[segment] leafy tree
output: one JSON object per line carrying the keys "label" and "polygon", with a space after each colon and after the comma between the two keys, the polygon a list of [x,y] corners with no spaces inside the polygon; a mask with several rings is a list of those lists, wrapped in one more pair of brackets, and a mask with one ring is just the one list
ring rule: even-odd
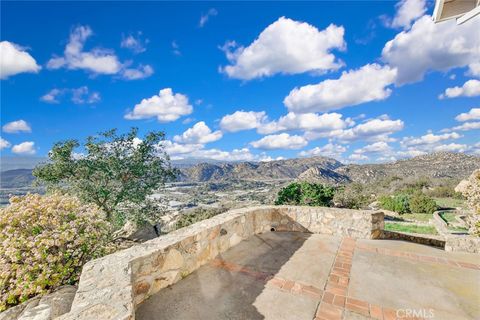
{"label": "leafy tree", "polygon": [[[77,196],[84,201],[94,203],[104,211],[108,220],[119,225],[126,219],[132,219],[142,222],[148,221],[144,209],[149,202],[147,196],[164,185],[165,182],[174,178],[177,171],[171,167],[168,156],[165,152],[161,143],[165,136],[163,132],[149,132],[141,142],[137,137],[138,129],[133,127],[127,134],[118,134],[116,129],[101,133],[95,136],[89,136],[84,144],[85,154],[78,155],[73,151],[81,145],[75,139],[56,143],[49,154],[50,161],[35,168],[33,174],[39,181],[44,183],[51,188],[62,189]],[[133,206],[137,209],[126,212],[119,209]],[[152,219],[154,209],[149,211]]]}
{"label": "leafy tree", "polygon": [[304,182],[294,182],[283,188],[279,192],[275,204],[278,205],[297,205],[320,206],[331,206],[335,190],[333,187],[325,186],[321,184]]}
{"label": "leafy tree", "polygon": [[409,202],[409,207],[411,212],[418,213],[424,213],[433,214],[437,209],[437,205],[434,199],[426,195],[420,191],[416,192],[410,197]]}
{"label": "leafy tree", "polygon": [[388,210],[397,212],[401,214],[410,212],[409,201],[409,196],[405,194],[398,194],[394,196],[381,196],[379,199],[379,203],[382,208]]}

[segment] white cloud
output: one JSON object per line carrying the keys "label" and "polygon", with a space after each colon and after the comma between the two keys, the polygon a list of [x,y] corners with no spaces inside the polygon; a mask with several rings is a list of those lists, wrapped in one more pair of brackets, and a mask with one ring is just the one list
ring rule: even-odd
{"label": "white cloud", "polygon": [[188,154],[203,148],[203,145],[199,144],[181,144],[173,142],[169,140],[166,140],[162,142],[162,144],[166,150],[164,151],[170,155],[175,156],[183,154]]}
{"label": "white cloud", "polygon": [[81,86],[83,87],[68,89],[70,88],[65,88],[61,89],[55,88],[51,90],[40,98],[41,101],[48,103],[57,104],[61,102],[61,98],[65,95],[69,93],[71,101],[75,104],[93,104],[99,102],[101,99],[100,93],[95,91],[90,93],[88,86]]}
{"label": "white cloud", "polygon": [[442,141],[454,139],[458,139],[462,137],[463,136],[455,132],[451,132],[453,133],[447,133],[439,135],[436,135],[432,133],[429,133],[418,138],[412,137],[407,137],[402,140],[401,144],[405,146],[422,146],[426,145],[435,144]]}
{"label": "white cloud", "polygon": [[341,114],[335,113],[326,113],[321,115],[313,113],[297,114],[291,112],[286,115],[281,117],[278,121],[273,121],[262,125],[258,127],[258,132],[262,134],[268,134],[280,131],[293,130],[307,130],[319,132],[343,129],[353,122],[351,119],[343,120]]}
{"label": "white cloud", "polygon": [[250,111],[246,111],[240,110],[228,115],[223,117],[220,122],[220,126],[223,131],[234,132],[259,128],[267,119],[266,113],[264,111],[258,112]]}
{"label": "white cloud", "polygon": [[465,152],[468,148],[468,146],[464,144],[461,144],[451,143],[449,144],[439,145],[433,148],[433,151],[438,152]]}
{"label": "white cloud", "polygon": [[368,64],[358,69],[345,72],[337,79],[329,79],[321,82],[315,85],[308,85],[298,88],[293,89],[284,100],[284,103],[290,111],[299,113],[314,112],[325,112],[372,101],[376,101],[383,100],[389,97],[392,89],[386,88],[394,82],[397,74],[396,70],[386,66],[381,66],[377,64]]}
{"label": "white cloud", "polygon": [[321,147],[316,147],[312,149],[308,150],[301,151],[298,155],[304,157],[309,157],[318,156],[329,157],[333,158],[340,159],[342,158],[342,154],[348,149],[345,146],[329,143]]}
{"label": "white cloud", "polygon": [[421,150],[420,150],[413,148],[408,148],[407,150],[403,150],[399,151],[396,152],[396,156],[400,158],[409,158],[424,155],[428,153],[428,152]]}
{"label": "white cloud", "polygon": [[336,130],[324,133],[320,133],[309,131],[305,132],[305,136],[308,140],[312,140],[326,137],[346,142],[359,140],[370,141],[392,141],[394,140],[388,136],[403,129],[405,123],[401,120],[391,120],[385,115],[378,118],[368,120],[352,128],[344,130]]}
{"label": "white cloud", "polygon": [[149,65],[140,65],[136,68],[125,68],[122,72],[121,74],[124,79],[129,80],[134,80],[143,79],[148,77],[152,75],[154,72],[153,68]]}
{"label": "white cloud", "polygon": [[369,157],[363,154],[356,153],[352,153],[354,154],[351,154],[348,158],[353,161],[365,161],[369,159]]}
{"label": "white cloud", "polygon": [[237,47],[236,42],[229,42],[222,48],[226,53],[227,58],[231,64],[221,68],[229,77],[247,80],[271,76],[278,73],[289,74],[295,74],[307,72],[323,73],[332,70],[336,70],[344,64],[331,53],[332,48],[342,50],[346,47],[344,39],[344,28],[332,24],[322,31],[307,23],[295,21],[284,17],[281,17],[262,31],[256,40],[247,47]]}
{"label": "white cloud", "polygon": [[371,153],[387,153],[391,151],[391,147],[387,143],[383,141],[379,141],[372,144],[367,145],[361,148],[355,150],[354,153],[358,154]]}
{"label": "white cloud", "polygon": [[189,155],[191,158],[202,159],[211,159],[221,161],[248,161],[255,160],[256,157],[252,154],[248,148],[243,148],[241,149],[235,149],[231,151],[225,151],[217,149],[203,149],[195,151]]}
{"label": "white cloud", "polygon": [[200,28],[204,27],[204,26],[208,21],[210,18],[211,17],[215,16],[219,13],[218,12],[215,8],[210,8],[206,14],[202,14],[200,18],[199,25]]}
{"label": "white cloud", "polygon": [[177,135],[173,138],[175,142],[190,144],[204,144],[216,141],[222,138],[223,135],[221,131],[217,131],[213,132],[205,123],[202,121],[197,123],[191,128],[187,129],[182,135]]}
{"label": "white cloud", "polygon": [[31,128],[29,124],[26,121],[22,120],[16,120],[18,121],[13,121],[6,124],[2,127],[3,131],[7,133],[12,133],[27,132],[31,132]]}
{"label": "white cloud", "polygon": [[480,94],[480,80],[478,80],[473,79],[465,82],[462,87],[458,87],[458,86],[450,88],[447,88],[444,93],[439,96],[440,99],[447,98],[466,97],[470,97],[479,96]]}
{"label": "white cloud", "polygon": [[472,108],[469,112],[465,113],[462,113],[455,117],[455,120],[462,122],[466,121],[475,120],[480,120],[480,108]]}
{"label": "white cloud", "polygon": [[0,138],[0,150],[1,150],[5,148],[9,148],[11,146],[10,142],[6,140],[1,137]]}
{"label": "white cloud", "polygon": [[396,14],[391,23],[391,26],[395,28],[410,28],[411,24],[417,19],[421,17],[426,11],[426,4],[425,0],[401,0],[396,6],[397,10]]}
{"label": "white cloud", "polygon": [[478,77],[480,77],[480,62],[474,62],[470,64],[469,63],[469,68],[467,74],[471,76]]}
{"label": "white cloud", "polygon": [[480,19],[473,19],[466,23],[461,25],[457,25],[455,20],[447,21],[441,23],[435,24],[429,15],[425,15],[415,22],[410,30],[398,33],[393,40],[387,42],[384,47],[382,53],[382,59],[392,67],[398,69],[398,75],[396,83],[401,84],[419,81],[423,79],[424,75],[429,71],[447,71],[453,68],[460,67],[464,67],[480,60],[480,37],[478,37],[478,31],[480,28]]}
{"label": "white cloud", "polygon": [[192,113],[193,108],[189,103],[187,96],[179,93],[173,94],[172,88],[167,88],[160,90],[159,94],[143,100],[135,106],[133,110],[125,115],[125,118],[130,120],[145,119],[155,117],[157,118],[159,122],[169,122],[174,121],[181,117]]}
{"label": "white cloud", "polygon": [[118,74],[123,78],[127,80],[133,80],[145,78],[153,74],[153,68],[148,65],[141,65],[136,68],[129,68],[132,62],[121,63],[113,50],[99,48],[95,48],[90,51],[84,51],[85,41],[94,34],[92,30],[89,26],[79,26],[71,31],[69,41],[64,50],[64,56],[60,57],[54,57],[49,60],[47,64],[47,68],[52,69],[58,69],[64,67],[68,69],[75,70],[81,69],[96,74],[104,74],[111,75]]}
{"label": "white cloud", "polygon": [[35,154],[36,151],[34,147],[34,142],[28,141],[18,144],[13,146],[11,150],[12,150],[13,153],[18,154],[27,155],[31,155]]}
{"label": "white cloud", "polygon": [[150,42],[149,41],[148,39],[143,40],[142,37],[142,32],[137,32],[136,36],[132,34],[127,35],[129,36],[122,35],[121,47],[129,49],[133,52],[137,54],[141,53],[146,51],[146,44]]}
{"label": "white cloud", "polygon": [[51,69],[57,69],[63,67],[70,69],[84,69],[97,74],[115,74],[119,72],[122,66],[115,54],[110,50],[96,48],[88,52],[83,51],[85,42],[93,33],[92,29],[87,26],[78,26],[71,32],[69,41],[65,48],[64,55],[63,57],[55,57],[49,60],[47,67]]}
{"label": "white cloud", "polygon": [[480,121],[476,122],[466,122],[461,125],[457,126],[454,127],[450,129],[442,130],[443,131],[468,131],[473,130],[480,129]]}
{"label": "white cloud", "polygon": [[259,140],[249,143],[255,148],[268,150],[279,149],[299,149],[307,145],[308,141],[304,137],[296,135],[290,135],[286,133],[275,135],[269,135],[264,137]]}
{"label": "white cloud", "polygon": [[35,60],[25,49],[18,45],[8,41],[0,41],[0,79],[6,79],[11,76],[21,73],[38,73],[41,68],[36,62]]}

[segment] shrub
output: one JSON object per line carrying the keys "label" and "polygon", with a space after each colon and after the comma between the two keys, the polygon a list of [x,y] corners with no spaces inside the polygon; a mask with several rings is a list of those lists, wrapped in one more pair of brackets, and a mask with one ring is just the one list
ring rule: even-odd
{"label": "shrub", "polygon": [[411,212],[416,213],[422,213],[433,214],[437,209],[437,205],[435,201],[435,200],[419,191],[420,192],[416,192],[410,197],[409,202],[409,207]]}
{"label": "shrub", "polygon": [[335,190],[333,187],[325,186],[321,184],[304,182],[294,182],[283,188],[279,192],[275,204],[278,205],[296,205],[319,206],[331,206]]}
{"label": "shrub", "polygon": [[398,194],[392,197],[390,196],[381,196],[379,199],[380,206],[384,209],[397,212],[401,214],[410,212],[409,203],[409,196],[405,194]]}
{"label": "shrub", "polygon": [[78,279],[82,266],[88,261],[104,254],[104,246],[108,240],[109,231],[108,224],[102,219],[103,214],[97,207],[90,205],[83,205],[77,198],[56,193],[51,195],[41,196],[35,193],[20,197],[11,197],[9,206],[1,209],[0,214],[0,311],[24,301],[35,295],[46,293],[61,285],[75,283]]}
{"label": "shrub", "polygon": [[333,201],[335,205],[343,208],[358,209],[362,209],[368,206],[370,202],[370,196],[365,195],[362,185],[358,183],[351,183],[342,188],[340,188],[336,191],[334,196]]}
{"label": "shrub", "polygon": [[190,212],[183,214],[176,223],[175,228],[175,229],[179,229],[190,225],[203,220],[211,218],[225,211],[224,209],[216,209],[198,208]]}

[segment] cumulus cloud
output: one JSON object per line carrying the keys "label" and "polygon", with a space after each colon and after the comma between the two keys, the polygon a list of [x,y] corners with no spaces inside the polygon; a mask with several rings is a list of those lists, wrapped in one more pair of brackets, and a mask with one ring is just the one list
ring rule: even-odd
{"label": "cumulus cloud", "polygon": [[344,39],[344,28],[332,24],[320,32],[316,27],[304,22],[295,21],[284,17],[281,17],[262,31],[256,40],[247,47],[238,47],[235,42],[227,42],[223,49],[226,53],[227,58],[231,64],[220,69],[231,78],[247,80],[271,76],[278,73],[289,74],[295,74],[307,72],[323,73],[332,70],[336,70],[344,65],[330,52],[334,49],[343,50],[346,45]]}
{"label": "cumulus cloud", "polygon": [[190,144],[204,144],[216,141],[222,138],[223,135],[221,131],[217,131],[213,132],[204,122],[202,121],[197,123],[192,127],[188,129],[181,135],[177,135],[173,138],[175,142]]}
{"label": "cumulus cloud", "polygon": [[6,124],[2,127],[3,132],[10,133],[30,132],[31,132],[31,128],[29,124],[26,121],[22,120],[16,120],[18,121],[13,121]]}
{"label": "cumulus cloud", "polygon": [[278,121],[273,121],[262,125],[258,127],[258,132],[262,134],[267,134],[289,130],[307,130],[319,132],[337,130],[343,129],[354,122],[350,119],[342,120],[342,115],[337,113],[326,113],[321,115],[313,113],[297,114],[291,112],[286,115],[281,117]]}
{"label": "cumulus cloud", "polygon": [[11,76],[21,73],[38,73],[41,68],[36,62],[36,60],[22,47],[14,43],[7,41],[0,41],[0,79],[6,79]]}
{"label": "cumulus cloud", "polygon": [[167,88],[160,90],[159,94],[143,100],[133,108],[133,110],[125,115],[125,119],[131,120],[144,119],[156,117],[159,122],[169,122],[174,121],[181,117],[192,113],[193,108],[189,103],[187,96],[179,93],[174,94],[171,88]]}
{"label": "cumulus cloud", "polygon": [[219,13],[218,12],[215,8],[210,8],[207,12],[207,13],[201,15],[199,23],[199,27],[202,28],[208,22],[210,18],[215,16]]}
{"label": "cumulus cloud", "polygon": [[7,148],[9,148],[11,146],[10,142],[6,140],[1,137],[0,138],[0,150]]}
{"label": "cumulus cloud", "polygon": [[468,146],[464,144],[449,143],[451,144],[446,144],[435,146],[433,149],[433,151],[438,152],[465,152],[468,148]]}
{"label": "cumulus cloud", "polygon": [[298,88],[293,89],[284,100],[284,103],[289,110],[297,113],[316,112],[325,112],[359,104],[374,101],[384,100],[390,96],[392,89],[386,88],[396,80],[397,70],[386,66],[381,66],[378,64],[368,64],[358,69],[345,72],[337,79],[329,79],[314,85],[308,85]]}
{"label": "cumulus cloud", "polygon": [[397,84],[402,84],[420,81],[428,71],[447,71],[453,68],[460,67],[464,67],[476,62],[480,61],[480,37],[478,37],[478,31],[480,28],[480,19],[473,19],[466,23],[458,26],[454,20],[435,24],[432,20],[430,16],[426,15],[416,21],[410,30],[401,32],[395,36],[393,40],[387,42],[384,47],[382,53],[382,59],[392,67],[398,69]]}
{"label": "cumulus cloud", "polygon": [[407,146],[421,146],[426,145],[435,144],[439,142],[447,140],[458,139],[462,137],[463,136],[455,132],[451,132],[453,133],[447,133],[438,135],[431,133],[422,136],[417,138],[413,137],[408,137],[404,138],[401,142],[402,145]]}
{"label": "cumulus cloud", "polygon": [[353,161],[365,161],[369,159],[369,157],[363,154],[356,153],[352,153],[354,154],[351,154],[348,158]]}
{"label": "cumulus cloud", "polygon": [[396,6],[397,11],[391,23],[391,27],[396,28],[409,28],[415,20],[423,16],[426,11],[426,0],[401,0]]}
{"label": "cumulus cloud", "polygon": [[478,77],[480,77],[480,62],[474,62],[470,64],[469,63],[468,70],[467,74],[471,76]]}
{"label": "cumulus cloud", "polygon": [[442,130],[447,132],[450,131],[468,131],[473,130],[480,129],[480,121],[476,122],[466,122],[461,125],[453,127],[453,128],[444,130]]}
{"label": "cumulus cloud", "polygon": [[203,144],[180,144],[169,140],[165,140],[161,143],[165,149],[166,153],[172,156],[177,156],[179,155],[192,153],[193,151],[198,150],[203,148]]}
{"label": "cumulus cloud", "polygon": [[34,146],[34,142],[28,141],[18,144],[13,146],[11,150],[13,153],[23,155],[32,155],[36,153],[35,147]]}
{"label": "cumulus cloud", "polygon": [[250,111],[246,111],[240,110],[228,115],[223,117],[220,122],[220,126],[223,131],[234,132],[259,128],[266,121],[267,117],[265,111],[258,112]]}
{"label": "cumulus cloud", "polygon": [[480,120],[480,108],[472,108],[471,110],[465,113],[462,113],[455,117],[455,120],[462,122],[466,121],[475,120]]}
{"label": "cumulus cloud", "polygon": [[455,86],[457,87],[447,88],[444,93],[439,96],[440,99],[448,98],[465,97],[470,97],[479,96],[480,94],[480,80],[477,80],[473,79],[466,81],[461,87]]}
{"label": "cumulus cloud", "polygon": [[65,88],[61,89],[55,88],[51,90],[40,98],[40,100],[46,103],[57,104],[61,102],[61,98],[66,95],[70,95],[70,100],[75,104],[91,104],[98,103],[101,99],[100,93],[95,91],[90,93],[88,86],[83,86],[78,88]]}
{"label": "cumulus cloud", "polygon": [[60,57],[54,57],[49,60],[47,64],[47,68],[52,69],[66,68],[72,70],[85,70],[94,74],[99,74],[112,75],[117,74],[121,77],[127,80],[132,80],[144,78],[153,74],[153,67],[141,65],[137,68],[130,68],[131,62],[121,63],[113,50],[100,48],[95,48],[89,51],[84,51],[85,42],[93,35],[92,29],[88,26],[78,26],[70,32],[70,37],[64,51],[64,55]]}
{"label": "cumulus cloud", "polygon": [[386,114],[378,118],[366,120],[366,121],[351,128],[343,130],[336,130],[328,132],[319,132],[307,131],[304,136],[309,140],[313,140],[321,138],[330,138],[344,142],[348,142],[360,140],[376,142],[377,141],[394,141],[389,136],[403,129],[405,123],[401,120],[391,120]]}
{"label": "cumulus cloud", "polygon": [[142,39],[142,32],[137,32],[137,34],[136,35],[130,34],[128,36],[122,35],[121,47],[126,48],[137,54],[141,53],[146,51],[146,46],[149,42],[149,40],[147,39]]}
{"label": "cumulus cloud", "polygon": [[299,149],[306,146],[308,142],[304,137],[296,135],[290,135],[286,133],[275,135],[268,135],[264,137],[259,140],[249,143],[255,148],[268,150],[279,149]]}
{"label": "cumulus cloud", "polygon": [[372,144],[367,145],[361,148],[355,150],[354,153],[358,154],[373,153],[387,153],[391,151],[392,149],[387,143],[383,141],[379,141]]}
{"label": "cumulus cloud", "polygon": [[342,154],[348,149],[345,146],[331,143],[329,143],[321,147],[316,147],[312,149],[308,150],[301,151],[298,155],[302,157],[309,157],[318,156],[329,157],[333,158],[340,159],[342,158]]}

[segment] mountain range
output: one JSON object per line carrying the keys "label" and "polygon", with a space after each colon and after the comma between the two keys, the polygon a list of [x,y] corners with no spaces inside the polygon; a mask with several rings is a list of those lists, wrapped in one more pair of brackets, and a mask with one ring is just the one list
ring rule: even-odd
{"label": "mountain range", "polygon": [[[208,162],[197,163],[193,162],[173,164],[178,167],[180,172],[178,180],[184,182],[213,182],[235,180],[260,181],[275,180],[301,180],[333,184],[339,184],[351,182],[369,183],[386,177],[413,178],[418,177],[463,179],[480,166],[480,157],[459,153],[440,152],[388,163],[374,164],[344,164],[334,159],[325,157],[300,158],[265,162]],[[15,188],[29,185],[33,179],[30,168],[9,170],[1,172],[0,188]]]}

